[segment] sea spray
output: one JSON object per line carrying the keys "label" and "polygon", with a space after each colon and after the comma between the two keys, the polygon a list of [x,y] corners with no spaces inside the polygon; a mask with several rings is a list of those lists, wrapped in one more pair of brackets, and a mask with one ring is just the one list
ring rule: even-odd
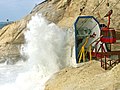
{"label": "sea spray", "polygon": [[[22,49],[24,56],[25,56],[29,59],[22,65],[20,66],[22,67],[20,70],[17,68],[17,65],[15,65],[15,68],[8,67],[15,70],[15,71],[17,74],[14,75],[16,76],[15,78],[13,74],[14,79],[11,82],[3,84],[0,85],[0,90],[38,90],[42,90],[44,89],[44,85],[45,83],[53,74],[54,73],[58,71],[62,68],[68,65],[67,61],[66,60],[68,59],[65,59],[66,51],[65,46],[66,48],[66,31],[60,28],[53,23],[48,22],[41,14],[36,14],[35,17],[34,15],[28,24],[28,26],[27,24],[28,29],[25,33],[25,37],[26,43]],[[9,75],[14,72],[11,71],[8,75]],[[9,77],[9,76],[6,78],[10,78],[13,76]],[[16,71],[17,69],[19,70],[17,71]]]}
{"label": "sea spray", "polygon": [[61,29],[53,23],[50,23],[43,18],[41,14],[36,14],[29,23],[28,26],[29,30],[25,33],[25,37],[27,45],[25,46],[24,51],[26,55],[27,53],[28,59],[28,66],[30,69],[31,71],[31,68],[34,73],[35,69],[38,75],[33,75],[33,77],[34,77],[38,76],[39,80],[37,81],[43,84],[46,80],[42,80],[48,78],[54,73],[60,70],[60,68],[62,68],[66,66],[66,62],[64,57],[65,53],[65,46],[66,40],[65,35],[66,37],[66,32]]}
{"label": "sea spray", "polygon": [[24,51],[29,57],[28,62],[30,65],[30,67],[38,65],[38,66],[43,67],[41,66],[48,68],[49,70],[48,69],[49,73],[51,70],[52,72],[54,71],[58,71],[58,70],[61,66],[61,69],[64,62],[65,64],[65,60],[62,60],[65,58],[62,58],[65,52],[65,47],[66,39],[65,41],[66,32],[61,29],[53,23],[49,23],[48,21],[43,18],[41,14],[37,14],[36,16],[32,17],[32,19],[29,23],[28,26],[29,30],[25,33],[25,37],[27,44],[25,48],[24,47]]}

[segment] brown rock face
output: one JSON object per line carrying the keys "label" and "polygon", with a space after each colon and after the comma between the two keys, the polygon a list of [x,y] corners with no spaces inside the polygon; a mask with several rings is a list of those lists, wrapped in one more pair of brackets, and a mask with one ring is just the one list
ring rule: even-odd
{"label": "brown rock face", "polygon": [[[109,0],[107,3],[106,0],[47,0],[35,6],[29,15],[28,15],[22,19],[11,24],[7,26],[6,26],[0,30],[0,57],[15,54],[20,55],[19,49],[18,46],[22,46],[20,45],[25,43],[23,32],[27,30],[26,25],[27,27],[27,24],[31,18],[31,16],[35,15],[37,13],[42,13],[46,18],[47,19],[52,22],[56,23],[57,25],[61,27],[65,27],[67,28],[72,27],[74,23],[76,18],[80,15],[92,15],[98,19],[99,21],[99,22],[107,24],[107,18],[103,18],[106,13],[110,10],[112,9],[113,11],[113,13],[111,17],[111,26],[109,27],[113,27],[119,29],[120,27],[120,21],[119,23],[120,17],[120,13],[119,8],[120,10],[120,4],[119,0]],[[109,2],[109,6],[108,4]]]}

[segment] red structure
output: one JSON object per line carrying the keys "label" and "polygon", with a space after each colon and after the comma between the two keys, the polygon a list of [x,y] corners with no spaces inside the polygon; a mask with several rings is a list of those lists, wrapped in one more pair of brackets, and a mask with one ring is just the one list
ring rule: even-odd
{"label": "red structure", "polygon": [[101,42],[111,44],[111,43],[115,43],[116,41],[116,34],[114,29],[112,29],[105,27],[106,28],[102,28],[101,31],[101,35],[103,35],[103,37],[101,37],[100,41],[101,39]]}
{"label": "red structure", "polygon": [[[94,53],[92,50],[92,56],[98,59],[101,59],[101,67],[102,67],[106,70],[111,68],[115,66],[116,64],[120,63],[120,57],[119,59],[120,53],[120,51],[113,51],[111,50],[111,44],[114,44],[116,41],[116,33],[114,29],[113,28],[109,28],[110,24],[110,17],[113,11],[111,10],[104,16],[107,17],[108,17],[108,22],[107,26],[101,27],[101,35],[100,40],[97,41],[94,47],[96,47],[94,49]],[[114,55],[118,56],[118,59],[117,60],[113,60],[112,61],[111,56],[115,56]],[[105,48],[107,44],[108,45],[110,46],[109,48],[109,52],[108,49],[106,52]],[[101,43],[100,47],[98,47],[98,44],[100,41]]]}
{"label": "red structure", "polygon": [[[120,53],[120,51],[111,51],[111,44],[116,42],[116,33],[114,29],[113,28],[109,28],[110,24],[110,17],[113,11],[111,10],[104,16],[107,17],[108,17],[108,22],[107,27],[105,27],[101,28],[101,32],[102,38],[101,36],[100,40],[102,43],[100,47],[101,49],[100,58],[101,56],[101,67],[102,67],[106,70],[113,67],[117,64],[120,63],[120,59],[118,58],[117,60],[111,60],[110,57],[114,55],[117,55],[119,58]],[[110,51],[105,52],[105,50],[103,44],[107,44],[105,45],[109,44],[110,46]]]}
{"label": "red structure", "polygon": [[101,35],[103,35],[103,37],[101,37],[101,42],[105,43],[109,43],[109,44],[117,42],[116,41],[116,34],[114,29],[113,28],[109,28],[110,24],[110,16],[112,15],[113,11],[114,10],[110,10],[104,17],[108,17],[108,22],[107,27],[102,27],[101,30]]}

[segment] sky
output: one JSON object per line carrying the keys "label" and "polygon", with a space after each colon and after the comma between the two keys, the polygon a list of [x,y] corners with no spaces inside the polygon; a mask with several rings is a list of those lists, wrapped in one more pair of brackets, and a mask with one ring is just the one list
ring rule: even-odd
{"label": "sky", "polygon": [[38,4],[43,1],[46,1],[44,0],[0,0],[0,22],[3,21],[7,21],[8,18],[10,22],[11,21],[15,21],[20,19],[29,14],[36,4]]}

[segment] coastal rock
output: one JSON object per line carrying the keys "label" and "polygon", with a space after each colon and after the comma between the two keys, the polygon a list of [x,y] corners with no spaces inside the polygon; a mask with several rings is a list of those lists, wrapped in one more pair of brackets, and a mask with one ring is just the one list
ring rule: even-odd
{"label": "coastal rock", "polygon": [[[53,22],[59,26],[65,28],[69,28],[73,27],[73,25],[76,19],[79,15],[91,15],[95,17],[101,23],[107,24],[107,20],[104,16],[108,11],[112,9],[113,13],[111,17],[111,23],[110,27],[112,27],[118,29],[120,28],[120,0],[108,0],[109,6],[106,1],[107,0],[45,0],[45,1],[35,6],[31,12],[20,20],[12,23],[4,27],[0,30],[0,62],[7,62],[7,64],[13,64],[22,58],[24,58],[20,55],[20,51],[21,45],[25,43],[24,34],[24,32],[29,29],[27,29],[27,24],[30,20],[32,16],[33,16],[37,13],[42,13],[42,14],[45,18],[51,22]],[[69,67],[62,70],[54,75],[46,84],[45,90],[119,90],[120,88],[120,64],[113,68],[112,70],[108,71],[103,70],[100,66],[100,63],[98,62],[93,61],[92,63],[89,62],[84,64],[77,68]]]}
{"label": "coastal rock", "polygon": [[72,27],[76,19],[79,15],[92,15],[99,20],[100,23],[104,23],[107,24],[107,18],[104,18],[104,16],[111,8],[113,11],[113,13],[111,17],[111,26],[109,27],[115,27],[113,28],[119,29],[120,27],[120,22],[119,24],[120,17],[119,12],[120,14],[119,8],[120,10],[120,2],[117,0],[109,0],[109,6],[105,4],[107,4],[108,3],[103,0],[45,0],[45,1],[35,6],[31,12],[26,16],[24,17],[20,20],[14,22],[6,26],[0,30],[0,57],[14,54],[20,54],[20,46],[25,43],[24,36],[23,32],[24,33],[27,29],[27,24],[31,18],[33,16],[37,13],[42,13],[42,15],[46,17],[46,19],[50,21],[51,22],[53,22],[59,26],[59,27],[68,28]]}
{"label": "coastal rock", "polygon": [[103,70],[100,66],[100,62],[94,61],[92,63],[90,62],[84,64],[77,68],[69,67],[62,70],[54,75],[53,76],[50,80],[47,81],[46,85],[45,90],[119,90],[120,88],[120,64],[112,69],[113,70],[107,71]]}

